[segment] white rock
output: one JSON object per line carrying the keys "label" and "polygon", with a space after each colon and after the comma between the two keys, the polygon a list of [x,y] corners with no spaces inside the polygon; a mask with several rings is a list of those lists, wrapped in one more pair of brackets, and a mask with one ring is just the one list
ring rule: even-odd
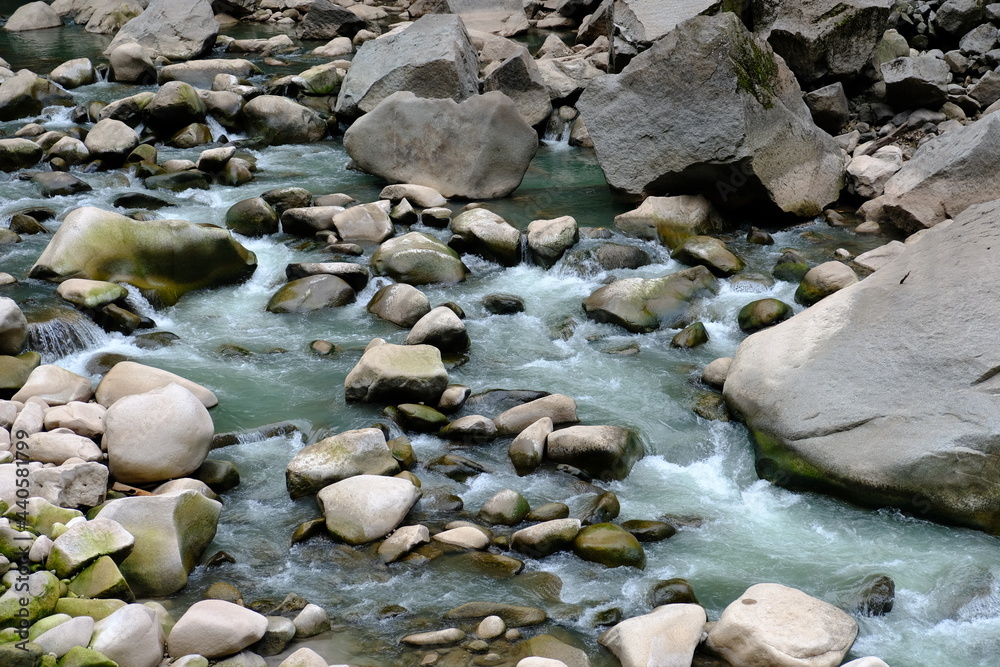
{"label": "white rock", "polygon": [[55,654],[57,658],[63,656],[72,648],[76,646],[88,647],[95,627],[95,620],[88,616],[80,616],[71,619],[48,630],[33,640],[42,647],[46,652]]}
{"label": "white rock", "polygon": [[421,490],[405,479],[366,475],[360,475],[333,484],[320,491],[316,499],[325,517],[328,530],[337,537],[351,544],[362,544],[381,538],[398,526],[421,495]]}
{"label": "white rock", "polygon": [[171,631],[167,644],[168,654],[174,658],[189,654],[199,654],[209,658],[217,658],[237,653],[262,638],[268,626],[267,618],[261,614],[232,603],[220,600],[203,600],[192,605],[177,622]]}
{"label": "white rock", "polygon": [[303,647],[293,653],[280,663],[278,667],[327,667],[327,661],[314,651],[307,647]]}
{"label": "white rock", "polygon": [[44,427],[47,431],[51,431],[62,428],[68,429],[81,436],[92,437],[103,435],[105,430],[104,423],[106,408],[96,403],[85,403],[77,401],[72,401],[64,405],[52,407],[44,412]]}
{"label": "white rock", "polygon": [[480,639],[489,640],[499,637],[506,632],[506,625],[502,619],[498,616],[493,615],[483,619],[477,627],[476,634]]}
{"label": "white rock", "polygon": [[144,393],[174,383],[178,384],[195,394],[208,409],[218,404],[218,400],[213,393],[204,387],[167,371],[129,361],[117,363],[105,376],[95,391],[95,401],[109,408],[115,401],[125,396]]}
{"label": "white rock", "polygon": [[305,606],[293,620],[296,630],[296,638],[307,638],[315,636],[330,629],[331,625],[329,616],[323,608],[315,604],[310,603]]}
{"label": "white rock", "polygon": [[434,540],[443,544],[466,549],[477,550],[482,550],[487,548],[490,543],[489,537],[483,533],[483,531],[473,527],[466,526],[456,528],[444,531],[433,536]]}
{"label": "white rock", "polygon": [[28,447],[26,451],[31,460],[61,465],[68,459],[77,458],[87,461],[101,461],[104,455],[100,448],[90,439],[76,434],[69,429],[59,428],[54,430],[32,434],[27,440]]}
{"label": "white rock", "polygon": [[164,633],[155,613],[146,606],[135,604],[128,604],[96,623],[90,648],[100,652],[122,667],[157,667],[162,660],[165,640]]}
{"label": "white rock", "polygon": [[416,547],[430,541],[429,529],[425,525],[403,526],[396,530],[379,545],[378,554],[383,563],[390,563],[395,561]]}
{"label": "white rock", "polygon": [[616,625],[601,635],[598,641],[614,653],[624,667],[687,667],[691,664],[696,647],[700,643],[706,619],[704,608],[695,604],[671,604],[656,608],[651,613],[628,619]]}

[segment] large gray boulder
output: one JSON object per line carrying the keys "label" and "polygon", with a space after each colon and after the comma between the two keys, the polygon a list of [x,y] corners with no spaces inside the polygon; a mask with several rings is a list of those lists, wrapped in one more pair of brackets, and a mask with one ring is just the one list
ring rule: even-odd
{"label": "large gray boulder", "polygon": [[617,426],[599,425],[577,425],[554,431],[547,436],[545,457],[553,462],[569,464],[586,472],[592,476],[606,481],[623,479],[627,477],[634,463],[644,455],[644,446],[638,435],[632,430]]}
{"label": "large gray boulder", "polygon": [[376,338],[367,348],[359,361],[345,378],[345,396],[348,401],[387,402],[424,402],[434,406],[448,384],[448,374],[442,362],[440,350],[430,345],[393,345]]}
{"label": "large gray boulder", "polygon": [[336,111],[339,116],[355,117],[370,112],[384,99],[399,91],[410,91],[419,97],[451,99],[458,102],[478,93],[478,56],[461,19],[452,15],[426,15],[400,33],[365,42],[358,50],[345,77],[337,100]]}
{"label": "large gray boulder", "polygon": [[171,60],[189,60],[203,55],[213,47],[220,25],[216,22],[210,0],[152,0],[143,13],[126,23],[104,51],[105,56],[111,54],[118,45],[130,42],[138,43],[157,56],[163,56]]}
{"label": "large gray boulder", "polygon": [[418,232],[411,232],[385,241],[372,256],[371,265],[375,274],[387,276],[399,282],[411,285],[442,284],[453,284],[463,281],[468,274],[468,270],[454,250],[432,236]]}
{"label": "large gray boulder", "polygon": [[627,198],[699,192],[730,208],[769,202],[786,212],[802,216],[815,216],[840,195],[844,169],[842,151],[833,139],[815,125],[793,75],[767,43],[747,31],[735,14],[726,12],[713,17],[700,16],[683,23],[637,57],[620,74],[604,76],[592,82],[577,104],[593,139],[598,158],[611,187]]}
{"label": "large gray boulder", "polygon": [[39,114],[45,106],[71,106],[75,103],[73,96],[57,84],[47,79],[42,78],[30,71],[25,69],[0,83],[0,121],[8,121]]}
{"label": "large gray boulder", "polygon": [[886,87],[887,98],[895,107],[911,109],[923,107],[938,108],[947,98],[947,87],[952,78],[949,66],[944,60],[930,55],[924,55],[913,57],[901,57],[881,64],[880,71]]}
{"label": "large gray boulder", "polygon": [[264,615],[228,601],[210,599],[197,602],[184,613],[170,631],[166,652],[173,658],[196,654],[209,658],[220,658],[237,653],[262,638],[268,627],[268,619]]}
{"label": "large gray boulder", "polygon": [[1000,534],[1000,490],[994,482],[1000,466],[1000,417],[995,408],[1000,356],[990,325],[1000,313],[993,295],[1000,286],[1000,275],[991,270],[994,246],[1000,243],[1000,199],[969,208],[950,225],[933,229],[865,280],[832,295],[785,322],[750,336],[737,348],[723,390],[730,409],[744,419],[756,443],[758,475],[787,487],[831,493],[864,506],[896,506],[921,518],[954,523]]}
{"label": "large gray boulder", "polygon": [[645,48],[671,31],[681,23],[698,15],[716,13],[728,3],[721,0],[615,0],[612,7],[616,36],[626,41],[634,48]]}
{"label": "large gray boulder", "polygon": [[362,544],[382,538],[398,526],[421,495],[421,491],[409,481],[401,478],[366,475],[358,475],[333,484],[321,490],[317,497],[317,502],[325,518],[327,529],[337,538],[349,544]]}
{"label": "large gray boulder", "polygon": [[706,621],[705,609],[696,604],[674,603],[658,607],[650,613],[622,621],[601,635],[597,641],[614,653],[624,667],[648,667],[652,665],[662,665],[666,667],[677,665],[690,665],[696,648],[700,642]]}
{"label": "large gray boulder", "polygon": [[326,135],[327,124],[317,112],[286,97],[267,95],[254,98],[243,107],[244,124],[249,135],[261,138],[268,145],[275,145],[295,143],[308,143],[318,141]]}
{"label": "large gray boulder", "polygon": [[994,113],[964,127],[953,130],[924,144],[899,171],[885,182],[883,195],[865,203],[860,210],[867,219],[890,225],[909,234],[932,226],[948,218],[956,216],[968,207],[1000,197],[1000,183],[994,176],[1000,169],[1000,114]]}
{"label": "large gray boulder", "polygon": [[766,39],[801,81],[810,82],[826,77],[855,77],[868,63],[888,24],[893,0],[818,0],[787,2],[776,0],[752,0],[751,13],[756,32]]}
{"label": "large gray boulder", "polygon": [[511,98],[517,107],[525,122],[534,127],[545,121],[551,113],[552,107],[547,87],[538,66],[525,47],[509,40],[493,37],[491,42],[502,42],[493,48],[501,51],[502,58],[486,68],[483,79],[482,92],[499,91]]}
{"label": "large gray boulder", "polygon": [[62,21],[58,14],[45,2],[37,1],[19,6],[10,17],[4,27],[7,32],[18,32],[57,27],[62,27]]}
{"label": "large gray boulder", "polygon": [[86,32],[101,34],[113,34],[119,31],[128,21],[139,16],[148,5],[147,0],[98,0],[86,4],[86,8],[93,11],[87,12],[80,12],[73,21],[78,25],[85,24]]}
{"label": "large gray boulder", "polygon": [[502,93],[494,92],[470,97],[460,104],[451,99],[428,99],[416,96],[411,92],[397,92],[387,98],[372,111],[353,124],[344,135],[344,144],[347,152],[362,169],[394,183],[409,183],[431,187],[446,197],[461,197],[471,199],[487,199],[507,196],[518,187],[537,149],[537,134],[523,119],[514,103]]}
{"label": "large gray boulder", "polygon": [[312,0],[304,17],[296,29],[296,36],[300,39],[329,41],[339,36],[352,38],[361,30],[367,27],[367,22],[352,12],[328,0]]}
{"label": "large gray boulder", "polygon": [[316,493],[330,484],[361,474],[374,475],[390,475],[399,472],[399,466],[388,446],[383,432],[375,427],[348,431],[324,439],[299,450],[286,467],[286,486],[292,499]]}
{"label": "large gray boulder", "polygon": [[189,290],[240,282],[251,276],[256,268],[256,256],[237,242],[227,230],[209,225],[205,226],[181,220],[137,221],[120,214],[91,207],[83,207],[71,211],[29,272],[30,277],[59,282],[68,278],[84,278],[132,284],[154,301],[171,306]]}

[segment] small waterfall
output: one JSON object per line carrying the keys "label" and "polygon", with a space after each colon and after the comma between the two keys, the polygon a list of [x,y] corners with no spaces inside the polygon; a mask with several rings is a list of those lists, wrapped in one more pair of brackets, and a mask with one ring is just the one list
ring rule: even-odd
{"label": "small waterfall", "polygon": [[52,308],[34,315],[28,327],[28,348],[40,353],[44,363],[51,363],[59,358],[103,344],[108,340],[108,334],[86,316],[74,310],[66,308]]}
{"label": "small waterfall", "polygon": [[109,83],[110,69],[109,67],[97,67],[95,71],[97,79],[96,83],[101,84],[105,84]]}
{"label": "small waterfall", "polygon": [[562,149],[566,149],[570,147],[570,139],[573,122],[572,120],[567,120],[557,109],[550,117],[546,125],[546,128],[541,141],[546,145],[555,148]]}
{"label": "small waterfall", "polygon": [[206,117],[205,123],[211,131],[213,142],[219,142],[221,138],[226,137],[230,142],[236,140],[244,139],[247,137],[240,133],[227,130],[213,117],[210,115]]}

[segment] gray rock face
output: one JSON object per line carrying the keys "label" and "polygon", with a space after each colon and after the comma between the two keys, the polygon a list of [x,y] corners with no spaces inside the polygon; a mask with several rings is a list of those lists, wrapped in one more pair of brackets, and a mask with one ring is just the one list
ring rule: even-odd
{"label": "gray rock face", "polygon": [[62,27],[62,21],[59,16],[47,3],[39,1],[19,6],[10,17],[4,27],[7,32],[16,32],[58,27]]}
{"label": "gray rock face", "polygon": [[865,67],[888,25],[889,14],[893,4],[892,0],[813,0],[801,2],[783,2],[779,0],[754,0],[751,4],[755,30],[766,39],[801,81],[810,82],[826,76],[853,77]]}
{"label": "gray rock face", "polygon": [[314,0],[310,3],[308,11],[296,30],[298,39],[319,40],[330,40],[340,36],[352,38],[368,25],[365,21],[350,11],[327,0]]}
{"label": "gray rock face", "polygon": [[[685,22],[634,59],[620,74],[600,77],[581,96],[578,106],[592,137],[601,166],[612,188],[627,198],[698,191],[729,207],[769,201],[785,212],[812,217],[837,198],[843,183],[842,151],[832,138],[815,126],[792,73],[761,39],[750,34],[734,14],[725,13],[712,17],[700,16]],[[637,107],[650,111],[640,115],[633,113]]]}
{"label": "gray rock face", "polygon": [[53,105],[72,106],[74,102],[72,95],[58,85],[27,70],[21,70],[14,76],[0,83],[0,121],[7,121],[39,114],[44,107]]}
{"label": "gray rock face", "polygon": [[483,92],[500,91],[512,99],[522,116],[529,125],[536,126],[547,119],[552,109],[548,91],[539,68],[525,47],[519,46],[514,53],[499,63],[483,79]]}
{"label": "gray rock face", "polygon": [[909,234],[932,226],[947,218],[956,216],[968,207],[1000,197],[1000,184],[994,176],[1000,168],[1000,114],[990,114],[976,122],[946,134],[921,146],[910,161],[884,183],[884,195],[865,203],[861,211],[868,219],[891,225]]}
{"label": "gray rock face", "polygon": [[950,68],[944,60],[925,55],[914,57],[902,57],[882,64],[880,69],[885,83],[888,97],[895,106],[902,108],[915,108],[924,107],[935,108],[947,99],[947,85],[951,80]]}
{"label": "gray rock face", "polygon": [[[969,208],[949,226],[934,229],[864,281],[836,293],[785,322],[749,337],[737,349],[723,389],[730,409],[743,417],[755,438],[758,474],[783,486],[832,493],[864,506],[896,506],[926,519],[955,523],[1000,534],[1000,492],[993,481],[1000,467],[1000,420],[994,407],[1000,357],[988,323],[993,321],[1000,276],[981,267],[992,265],[992,249],[1000,240],[1000,200]],[[949,316],[960,308],[963,318]]]}
{"label": "gray rock face", "polygon": [[243,107],[246,128],[249,134],[259,137],[271,145],[314,142],[323,138],[327,130],[327,124],[318,113],[290,99],[278,96],[266,95],[254,98]]}
{"label": "gray rock face", "polygon": [[341,87],[336,107],[337,114],[353,117],[372,111],[381,101],[398,91],[410,91],[419,97],[451,99],[458,102],[478,93],[478,57],[463,23],[458,17],[449,15],[426,15],[399,34],[365,42],[355,56]]}
{"label": "gray rock face", "polygon": [[360,119],[345,133],[344,144],[349,154],[362,169],[392,182],[417,184],[432,187],[446,197],[477,199],[504,197],[517,189],[537,148],[537,135],[521,116],[515,104],[502,93],[492,92],[468,98],[460,104],[450,99],[423,99],[409,92],[399,92],[388,97],[373,111]]}
{"label": "gray rock face", "polygon": [[124,25],[104,52],[108,56],[121,44],[135,42],[151,51],[154,56],[161,55],[171,60],[188,60],[199,57],[209,51],[214,44],[219,28],[214,16],[210,0],[152,0],[144,12]]}

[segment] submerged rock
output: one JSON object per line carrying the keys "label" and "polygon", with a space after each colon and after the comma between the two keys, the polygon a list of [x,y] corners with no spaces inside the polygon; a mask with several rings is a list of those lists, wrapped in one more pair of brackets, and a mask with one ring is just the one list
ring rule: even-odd
{"label": "submerged rock", "polygon": [[[729,207],[769,200],[781,210],[801,216],[815,216],[838,197],[843,183],[843,161],[838,144],[815,125],[793,75],[764,41],[750,34],[733,13],[722,13],[713,17],[702,16],[686,21],[633,60],[620,74],[602,77],[591,83],[577,104],[592,136],[600,163],[612,188],[628,197],[698,191]],[[651,111],[639,117],[632,112],[636,107]]]}
{"label": "submerged rock", "polygon": [[30,271],[28,276],[57,282],[70,277],[79,277],[132,284],[149,297],[163,304],[172,305],[185,293],[192,290],[239,282],[252,275],[256,267],[256,256],[234,240],[227,231],[216,227],[199,225],[181,220],[160,220],[140,222],[119,214],[91,207],[81,207],[70,212]]}

